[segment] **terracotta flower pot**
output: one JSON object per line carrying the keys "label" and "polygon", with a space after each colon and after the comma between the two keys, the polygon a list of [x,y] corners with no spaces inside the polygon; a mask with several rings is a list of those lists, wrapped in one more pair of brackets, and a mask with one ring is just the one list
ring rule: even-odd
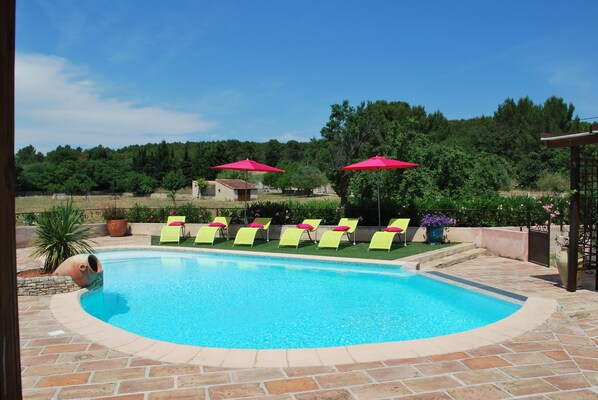
{"label": "terracotta flower pot", "polygon": [[120,220],[108,220],[107,223],[107,228],[110,236],[113,237],[119,237],[124,236],[127,231],[128,227],[128,222],[125,218]]}
{"label": "terracotta flower pot", "polygon": [[98,258],[94,255],[84,254],[80,254],[69,258],[59,265],[59,267],[54,271],[53,275],[64,276],[70,276],[76,284],[82,287],[86,287],[95,281],[102,272],[102,267]]}
{"label": "terracotta flower pot", "polygon": [[[556,263],[559,273],[561,281],[562,286],[567,287],[568,281],[568,248],[564,246],[560,250],[556,255]],[[584,269],[578,269],[577,274],[577,288],[581,288],[582,286],[584,275]],[[583,265],[583,256],[578,257],[578,265]]]}

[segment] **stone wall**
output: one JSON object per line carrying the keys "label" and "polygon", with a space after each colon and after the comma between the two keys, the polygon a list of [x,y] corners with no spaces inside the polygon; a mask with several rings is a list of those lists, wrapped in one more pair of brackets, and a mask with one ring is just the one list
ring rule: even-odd
{"label": "stone wall", "polygon": [[482,228],[481,241],[477,246],[486,248],[491,255],[524,261],[528,261],[528,229],[520,230],[516,227],[502,227],[500,228]]}
{"label": "stone wall", "polygon": [[80,289],[80,287],[73,281],[71,277],[61,276],[49,276],[45,277],[17,278],[17,287],[19,296],[30,296],[51,295],[72,292]]}
{"label": "stone wall", "polygon": [[[18,296],[32,296],[51,295],[72,292],[81,289],[73,280],[70,276],[50,276],[25,278],[17,277]],[[96,279],[86,288],[92,290],[103,286],[103,270],[96,277]]]}

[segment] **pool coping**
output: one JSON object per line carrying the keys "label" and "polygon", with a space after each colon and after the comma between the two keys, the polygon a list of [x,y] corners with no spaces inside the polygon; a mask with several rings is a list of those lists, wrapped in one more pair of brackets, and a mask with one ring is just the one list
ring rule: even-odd
{"label": "pool coping", "polygon": [[[245,368],[310,367],[327,365],[348,364],[427,356],[465,351],[482,346],[497,344],[521,335],[541,325],[557,310],[558,304],[556,300],[536,297],[529,297],[518,311],[503,319],[480,328],[448,335],[425,339],[335,347],[295,349],[272,349],[262,350],[213,348],[176,344],[147,338],[123,330],[98,319],[85,312],[81,306],[80,297],[89,290],[82,289],[75,292],[53,295],[50,304],[50,309],[55,319],[67,328],[88,339],[114,350],[162,362],[187,364],[226,368]],[[153,246],[133,246],[128,248],[118,247],[105,247],[101,250],[112,250],[157,249]],[[234,251],[241,254],[274,256],[270,253],[246,252]],[[387,261],[373,263],[400,265],[395,261],[391,263]],[[212,249],[189,249],[189,251],[203,251]],[[350,262],[365,262],[361,260],[349,259]],[[329,256],[314,258],[330,260]],[[227,252],[221,250],[215,252]]]}
{"label": "pool coping", "polygon": [[222,253],[255,256],[263,256],[273,258],[314,259],[312,260],[337,261],[356,263],[377,264],[401,267],[406,270],[413,271],[417,269],[419,262],[415,261],[406,261],[402,258],[391,260],[382,260],[359,258],[338,257],[281,253],[237,250],[228,250],[207,248],[177,247],[163,247],[148,245],[137,245],[128,247],[110,246],[98,247],[96,251],[115,251],[138,250],[150,250],[167,252],[171,251],[178,252],[193,252]]}

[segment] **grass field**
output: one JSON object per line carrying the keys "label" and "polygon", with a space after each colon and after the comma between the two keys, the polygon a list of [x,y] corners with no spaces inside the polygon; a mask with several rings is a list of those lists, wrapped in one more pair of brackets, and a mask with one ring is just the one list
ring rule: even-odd
{"label": "grass field", "polygon": [[216,239],[214,246],[206,245],[202,244],[198,245],[194,245],[194,237],[187,238],[179,244],[173,243],[169,243],[159,244],[159,236],[152,236],[151,245],[167,247],[188,247],[246,251],[265,252],[283,254],[312,255],[321,256],[354,258],[376,260],[394,260],[413,255],[428,252],[453,245],[456,243],[451,243],[432,246],[422,243],[411,243],[405,247],[396,244],[390,251],[367,251],[369,243],[358,243],[355,245],[342,243],[338,250],[330,249],[318,249],[316,244],[309,242],[305,242],[301,243],[298,249],[291,247],[287,247],[277,248],[279,240],[274,240],[267,242],[256,239],[255,243],[253,247],[245,246],[239,246],[233,247],[234,240]]}
{"label": "grass field", "polygon": [[[99,195],[88,198],[84,196],[73,196],[74,205],[83,209],[101,209],[113,205],[123,208],[131,208],[135,203],[151,207],[166,207],[172,205],[172,201],[166,198],[162,199],[158,198],[122,196]],[[54,205],[61,205],[66,200],[56,200],[49,196],[28,196],[15,198],[16,213],[41,212],[49,209]],[[319,196],[298,196],[284,195],[272,193],[260,193],[257,201],[261,202],[266,201],[289,201],[305,202],[315,200],[329,200],[338,202],[339,198],[335,195]],[[244,202],[240,201],[217,201],[209,199],[184,199],[177,200],[177,204],[182,204],[190,202],[197,206],[207,208],[225,208],[244,207]]]}

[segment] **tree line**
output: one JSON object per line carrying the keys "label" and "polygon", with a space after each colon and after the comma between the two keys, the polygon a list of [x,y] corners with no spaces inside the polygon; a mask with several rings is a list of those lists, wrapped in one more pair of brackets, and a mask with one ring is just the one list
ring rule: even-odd
{"label": "tree line", "polygon": [[[569,152],[565,149],[548,149],[539,139],[539,132],[581,132],[588,128],[574,113],[574,106],[552,96],[540,105],[527,98],[506,99],[492,115],[463,120],[449,120],[439,111],[428,113],[423,106],[412,106],[405,102],[375,101],[352,105],[347,101],[331,105],[329,120],[321,130],[320,135],[307,142],[270,140],[264,143],[233,140],[202,142],[170,143],[164,142],[130,146],[115,150],[100,145],[90,149],[75,148],[65,145],[43,154],[30,145],[19,150],[16,155],[17,191],[38,191],[76,193],[98,190],[147,194],[162,185],[164,178],[171,172],[180,173],[187,185],[194,179],[214,180],[219,172],[213,166],[248,158],[287,170],[288,174],[265,174],[264,183],[281,188],[318,186],[329,181],[345,205],[349,202],[364,204],[375,201],[375,187],[380,183],[383,202],[396,204],[421,198],[487,196],[514,187],[533,188],[544,185],[557,189],[566,185],[569,167]],[[417,168],[405,170],[341,172],[339,168],[375,155],[380,155],[420,164]],[[595,146],[587,146],[582,149],[586,156],[595,156]]]}
{"label": "tree line", "polygon": [[[214,180],[221,172],[210,167],[247,158],[273,165],[284,165],[304,161],[312,144],[293,141],[282,143],[276,140],[271,140],[265,143],[243,142],[235,140],[213,142],[162,143],[129,146],[115,150],[100,145],[90,149],[74,148],[68,145],[60,146],[44,155],[31,145],[21,149],[16,153],[17,191],[42,191],[47,192],[86,193],[93,190],[120,192],[132,192],[139,195],[148,194],[161,185],[169,172],[180,171],[184,177],[185,184],[190,185],[192,179]],[[224,172],[224,177],[235,177],[234,173]]]}

